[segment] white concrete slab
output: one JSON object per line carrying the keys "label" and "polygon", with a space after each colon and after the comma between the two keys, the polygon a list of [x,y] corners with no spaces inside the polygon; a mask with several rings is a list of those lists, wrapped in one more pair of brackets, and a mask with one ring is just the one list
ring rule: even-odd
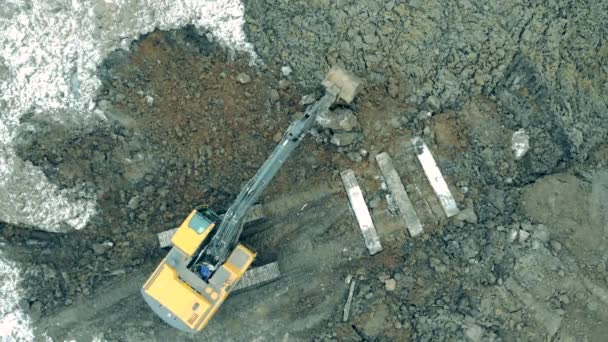
{"label": "white concrete slab", "polygon": [[349,169],[341,172],[341,177],[349,199],[351,207],[354,213],[358,223],[370,255],[376,254],[383,250],[376,230],[364,198],[363,194],[353,171]]}
{"label": "white concrete slab", "polygon": [[404,226],[412,237],[418,236],[423,232],[423,228],[410,199],[388,153],[384,152],[376,155],[376,160],[390,192],[391,192],[392,198],[398,210]]}
{"label": "white concrete slab", "polygon": [[419,137],[413,137],[411,140],[416,155],[430,184],[439,200],[440,203],[447,217],[450,217],[458,214],[459,210],[455,200],[432,155],[430,150],[423,140]]}

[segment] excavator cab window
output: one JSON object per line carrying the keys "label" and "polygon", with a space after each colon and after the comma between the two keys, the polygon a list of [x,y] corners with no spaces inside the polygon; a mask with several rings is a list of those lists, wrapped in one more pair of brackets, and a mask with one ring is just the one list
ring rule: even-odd
{"label": "excavator cab window", "polygon": [[189,223],[189,227],[195,231],[199,234],[202,234],[213,222],[208,218],[204,216],[199,212],[197,210],[197,212],[192,218]]}

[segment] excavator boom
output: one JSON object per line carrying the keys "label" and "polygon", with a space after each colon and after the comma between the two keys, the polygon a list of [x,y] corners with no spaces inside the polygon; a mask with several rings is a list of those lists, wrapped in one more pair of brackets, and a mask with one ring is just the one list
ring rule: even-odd
{"label": "excavator boom", "polygon": [[338,97],[350,103],[353,99],[361,83],[358,78],[339,67],[333,67],[323,82],[326,91],[324,96],[307,109],[303,117],[291,123],[280,142],[253,178],[249,180],[226,213],[214,236],[206,247],[202,249],[194,264],[201,262],[211,265],[215,268],[225,260],[236,245],[242,232],[243,220],[248,210],[258,199],[273,178],[315,122],[318,115],[327,111]]}

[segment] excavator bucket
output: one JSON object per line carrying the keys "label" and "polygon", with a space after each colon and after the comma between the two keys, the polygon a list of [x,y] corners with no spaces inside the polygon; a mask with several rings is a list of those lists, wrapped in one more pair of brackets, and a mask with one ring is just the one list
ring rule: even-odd
{"label": "excavator bucket", "polygon": [[335,94],[344,101],[349,104],[351,103],[359,91],[362,85],[362,80],[353,74],[338,66],[333,66],[322,83],[326,90],[327,91]]}

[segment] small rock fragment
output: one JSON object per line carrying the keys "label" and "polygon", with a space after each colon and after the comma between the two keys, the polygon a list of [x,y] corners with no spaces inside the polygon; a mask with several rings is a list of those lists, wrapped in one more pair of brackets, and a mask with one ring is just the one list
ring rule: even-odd
{"label": "small rock fragment", "polygon": [[153,97],[149,95],[147,95],[146,98],[146,102],[148,106],[152,106],[154,103],[154,97]]}
{"label": "small rock fragment", "polygon": [[303,105],[307,105],[312,103],[315,102],[316,98],[317,97],[313,94],[309,94],[303,96],[300,103]]}
{"label": "small rock fragment", "polygon": [[474,342],[478,342],[482,340],[483,332],[483,328],[480,326],[476,324],[471,324],[465,331],[465,335],[469,341]]}
{"label": "small rock fragment", "polygon": [[357,133],[335,133],[331,138],[330,142],[335,145],[338,146],[346,146],[350,145],[354,143],[358,140],[359,137]]}
{"label": "small rock fragment", "polygon": [[438,111],[440,109],[441,105],[440,99],[435,96],[429,96],[431,97],[427,98],[426,102],[430,109],[434,111]]}
{"label": "small rock fragment", "polygon": [[279,81],[279,83],[278,88],[282,90],[286,90],[287,89],[291,86],[291,82],[288,80],[283,80],[285,79]]}
{"label": "small rock fragment", "polygon": [[105,243],[101,243],[95,244],[92,246],[92,248],[95,255],[101,255],[105,253],[114,246],[112,242],[103,242]]}
{"label": "small rock fragment", "polygon": [[394,98],[397,98],[399,94],[399,84],[397,80],[395,78],[391,77],[388,81],[387,90],[390,96]]}
{"label": "small rock fragment", "polygon": [[282,68],[281,66],[281,71],[282,75],[286,77],[290,75],[292,72],[293,71],[291,67],[289,66],[283,66]]}
{"label": "small rock fragment", "polygon": [[236,78],[239,83],[243,84],[247,84],[251,82],[251,78],[248,74],[244,73],[239,73]]}
{"label": "small rock fragment", "polygon": [[280,99],[280,95],[278,91],[276,89],[272,89],[270,92],[270,98],[271,100],[276,102],[277,101]]}
{"label": "small rock fragment", "polygon": [[557,252],[561,250],[562,246],[561,243],[556,240],[551,240],[550,243],[550,247],[551,247],[553,251]]}
{"label": "small rock fragment", "polygon": [[520,230],[519,233],[519,242],[524,242],[528,239],[530,235],[531,234],[524,230]]}
{"label": "small rock fragment", "polygon": [[474,224],[477,223],[478,219],[472,207],[470,207],[461,211],[456,215],[455,219],[458,221],[463,221]]}
{"label": "small rock fragment", "polygon": [[430,264],[431,268],[437,272],[442,273],[446,271],[447,271],[447,267],[442,263],[442,261],[437,258],[433,257],[431,257],[430,260]]}
{"label": "small rock fragment", "polygon": [[363,158],[358,152],[350,152],[346,154],[348,155],[347,156],[351,161],[356,162],[360,162],[364,159]]}
{"label": "small rock fragment", "polygon": [[512,138],[512,144],[511,149],[513,150],[516,161],[520,159],[525,155],[529,149],[529,137],[527,133],[523,128],[513,133]]}
{"label": "small rock fragment", "polygon": [[277,143],[280,142],[283,136],[283,133],[282,132],[278,132],[273,135],[273,141]]}
{"label": "small rock fragment", "polygon": [[510,242],[514,242],[517,239],[519,231],[514,229],[509,232],[509,240]]}
{"label": "small rock fragment", "polygon": [[42,303],[38,301],[36,301],[31,305],[30,312],[30,317],[34,322],[39,320],[42,315]]}
{"label": "small rock fragment", "polygon": [[139,206],[139,196],[134,196],[134,197],[130,199],[128,203],[128,207],[133,210],[136,210]]}
{"label": "small rock fragment", "polygon": [[390,279],[385,280],[385,289],[388,291],[394,291],[396,287],[396,280],[392,278]]}

